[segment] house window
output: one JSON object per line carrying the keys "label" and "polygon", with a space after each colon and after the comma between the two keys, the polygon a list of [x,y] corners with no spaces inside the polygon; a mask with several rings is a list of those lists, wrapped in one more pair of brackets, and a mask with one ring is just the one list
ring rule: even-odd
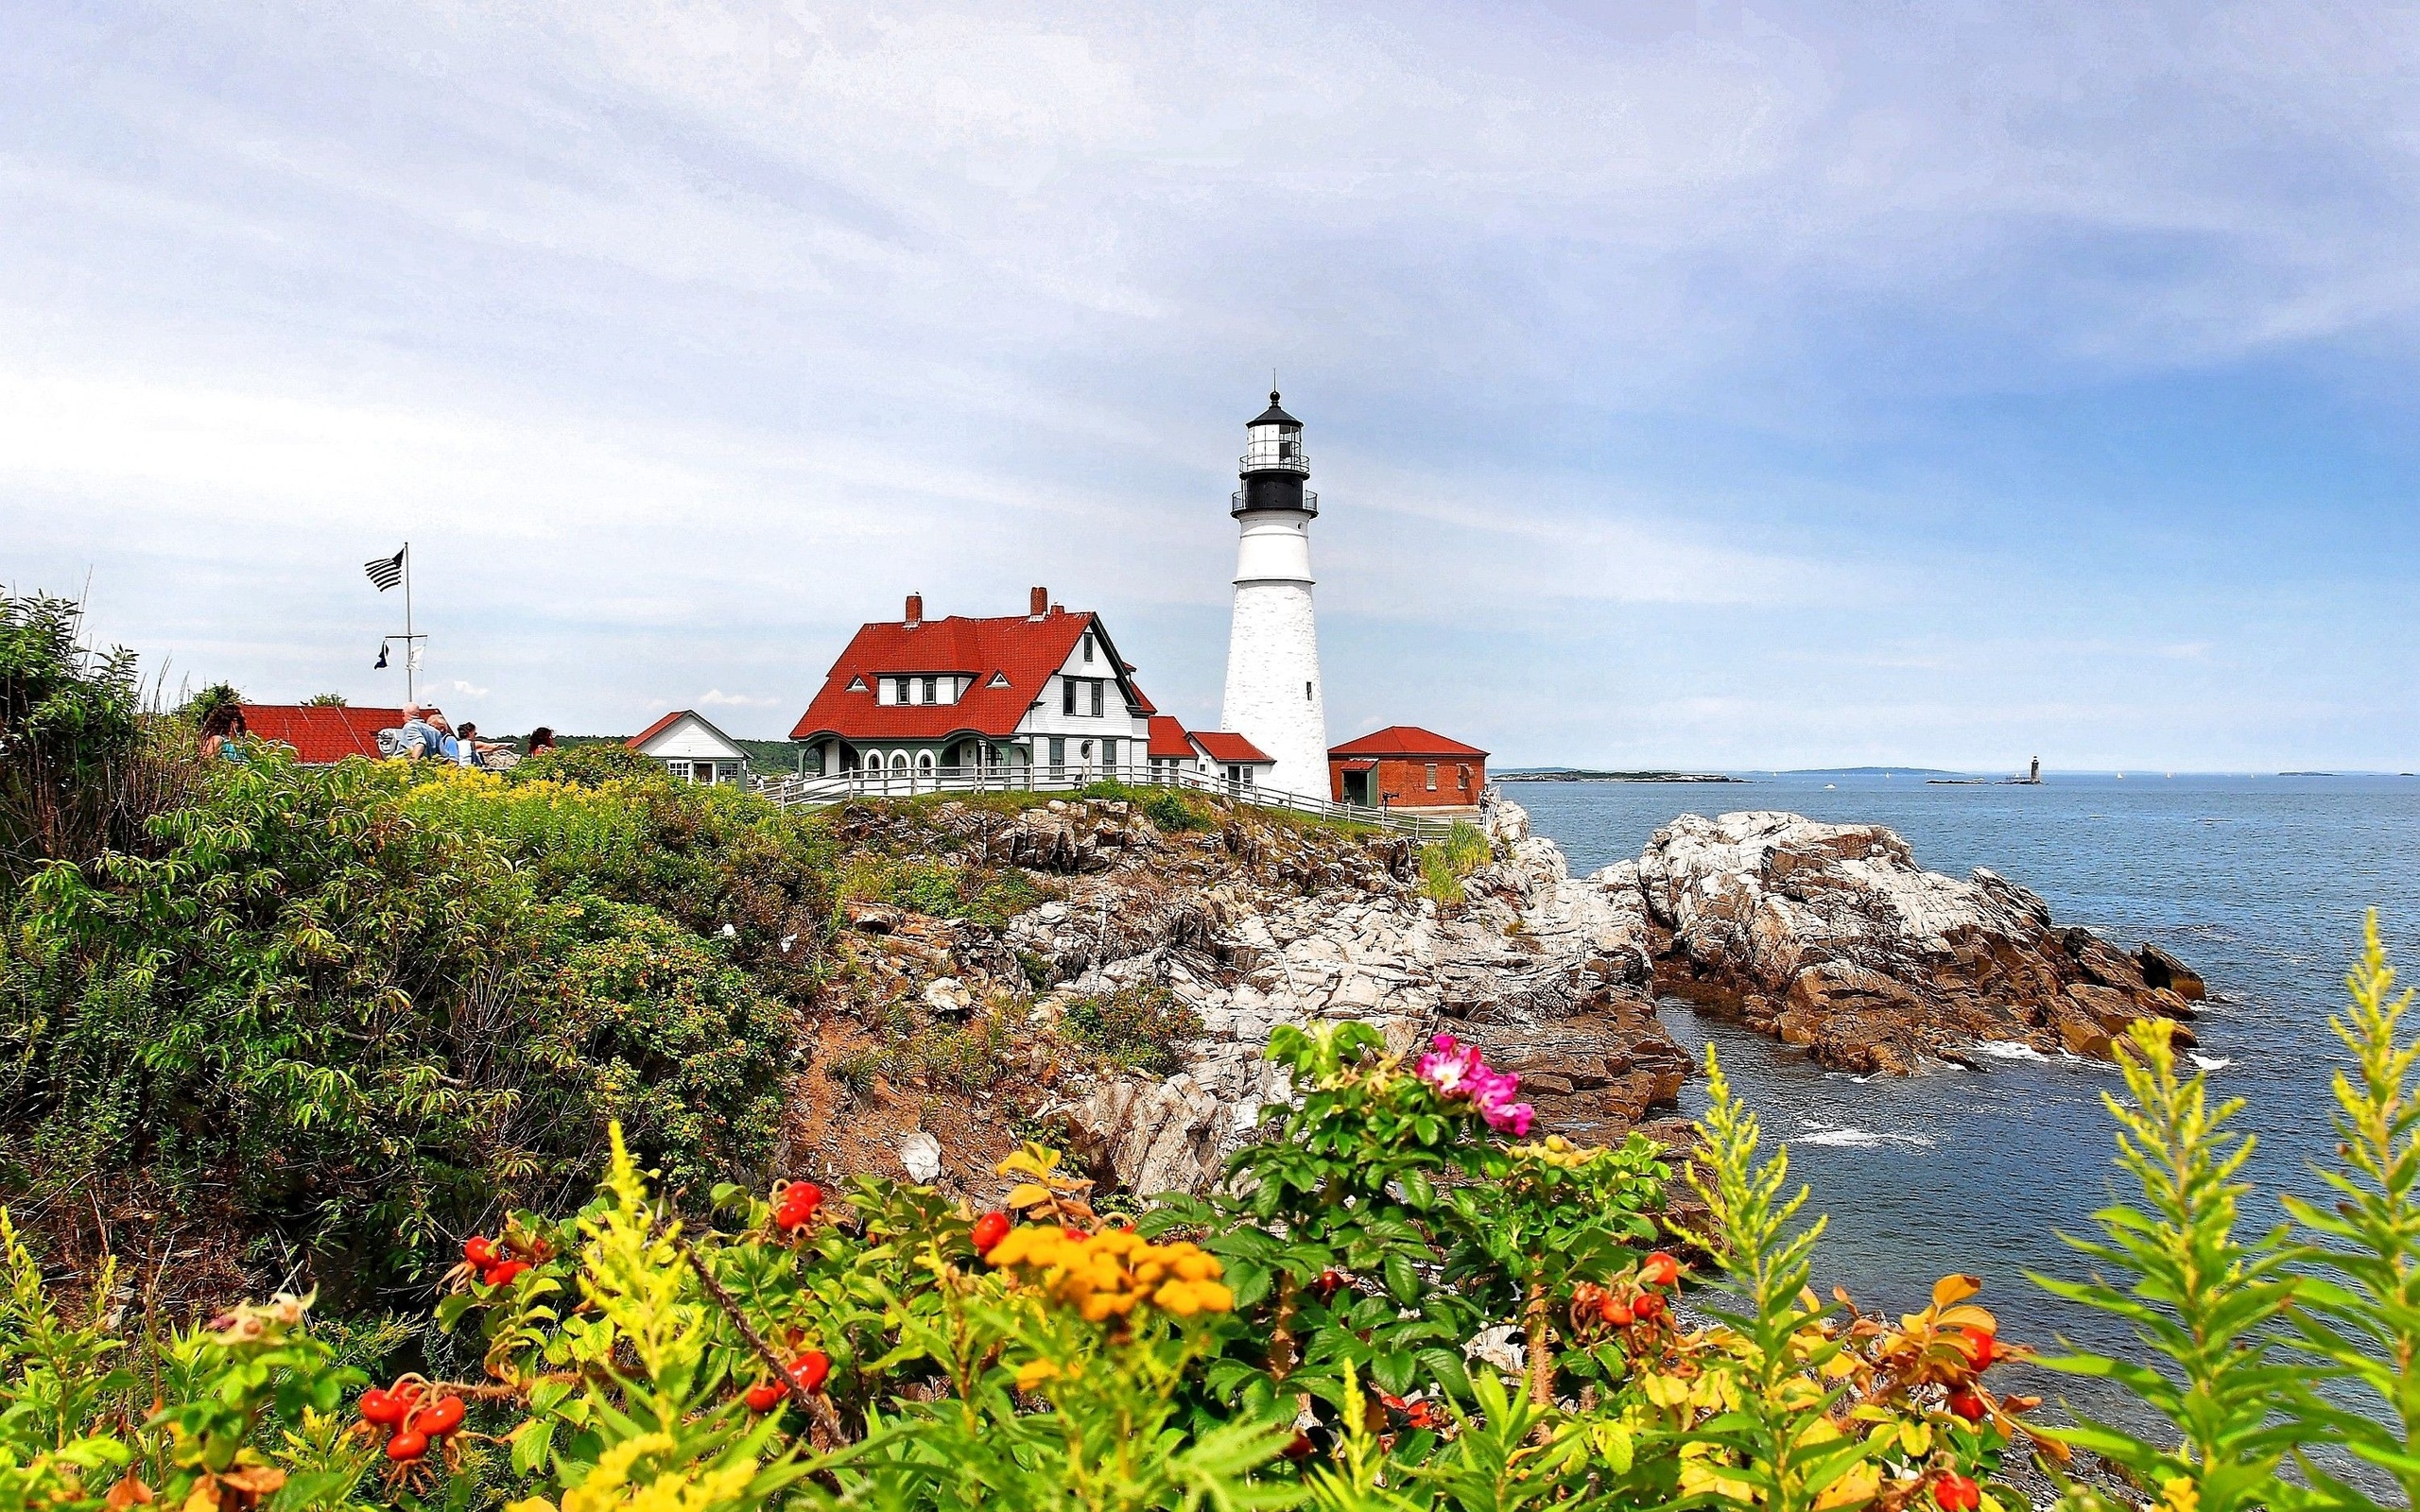
{"label": "house window", "polygon": [[1464,790],[1470,789],[1471,783],[1471,769],[1467,765],[1458,765],[1458,777],[1459,786]]}
{"label": "house window", "polygon": [[1048,763],[1053,767],[1064,766],[1066,758],[1066,743],[1064,737],[1053,736],[1048,739]]}
{"label": "house window", "polygon": [[1094,639],[1089,631],[1082,639],[1082,660],[1087,663],[1091,663],[1095,659]]}
{"label": "house window", "polygon": [[1117,765],[1118,749],[1118,742],[1115,739],[1107,739],[1102,742],[1102,759],[1105,765],[1114,767]]}
{"label": "house window", "polygon": [[1078,711],[1078,680],[1062,676],[1063,696],[1063,713],[1067,715],[1075,715]]}
{"label": "house window", "polygon": [[903,750],[898,750],[891,753],[890,765],[892,770],[906,772],[908,767],[908,755]]}
{"label": "house window", "polygon": [[933,771],[935,764],[933,753],[929,750],[919,752],[917,760],[918,766],[921,771],[928,775]]}
{"label": "house window", "polygon": [[1305,684],[1305,696],[1307,702],[1313,698],[1313,685],[1311,681],[1306,680]]}
{"label": "house window", "polygon": [[1090,682],[1089,714],[1093,717],[1100,717],[1103,713],[1103,695],[1104,683],[1100,680],[1097,679]]}
{"label": "house window", "polygon": [[935,704],[938,700],[938,679],[934,677],[927,677],[923,679],[923,702],[927,705]]}
{"label": "house window", "polygon": [[1426,765],[1426,787],[1427,791],[1433,792],[1438,789],[1438,765],[1433,763]]}

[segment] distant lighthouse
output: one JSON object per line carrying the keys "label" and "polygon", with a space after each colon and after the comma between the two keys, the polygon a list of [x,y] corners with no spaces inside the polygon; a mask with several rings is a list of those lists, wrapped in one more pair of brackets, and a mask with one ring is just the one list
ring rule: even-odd
{"label": "distant lighthouse", "polygon": [[1240,536],[1221,725],[1242,735],[1275,761],[1265,783],[1283,791],[1326,797],[1329,787],[1323,683],[1320,674],[1307,530],[1318,510],[1318,495],[1305,490],[1309,470],[1302,440],[1303,424],[1280,407],[1278,392],[1271,390],[1268,409],[1250,421],[1231,513],[1239,523]]}

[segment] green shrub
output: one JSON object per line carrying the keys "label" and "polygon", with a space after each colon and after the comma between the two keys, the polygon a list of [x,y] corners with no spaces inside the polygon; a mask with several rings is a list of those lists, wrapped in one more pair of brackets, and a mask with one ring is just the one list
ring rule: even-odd
{"label": "green shrub", "polygon": [[442,765],[356,762],[313,769],[270,747],[212,772],[199,800],[149,821],[150,855],[110,851],[85,868],[49,867],[18,895],[0,957],[0,1043],[9,1053],[0,1149],[32,1182],[68,1185],[88,1172],[141,1171],[174,1194],[222,1195],[257,1230],[313,1249],[318,1275],[349,1294],[405,1272],[498,1203],[533,1198],[595,1162],[610,1119],[622,1118],[648,1159],[694,1179],[754,1169],[768,1152],[800,1025],[775,994],[807,984],[829,894],[818,856],[766,806],[638,790],[512,783]]}
{"label": "green shrub", "polygon": [[193,782],[194,757],[190,725],[145,716],[133,654],[121,647],[97,653],[80,644],[81,610],[72,601],[0,591],[0,883],[19,882],[46,861],[86,862],[108,849],[140,848],[148,816],[179,802]]}
{"label": "green shrub", "polygon": [[1166,988],[1144,985],[1124,987],[1105,995],[1080,997],[1068,1002],[1063,1020],[1067,1039],[1103,1068],[1166,1075],[1181,1068],[1183,1045],[1204,1033],[1200,1015]]}
{"label": "green shrub", "polygon": [[617,740],[594,740],[558,747],[514,765],[505,776],[512,782],[558,782],[597,788],[615,782],[651,781],[670,785],[671,781],[662,765]]}

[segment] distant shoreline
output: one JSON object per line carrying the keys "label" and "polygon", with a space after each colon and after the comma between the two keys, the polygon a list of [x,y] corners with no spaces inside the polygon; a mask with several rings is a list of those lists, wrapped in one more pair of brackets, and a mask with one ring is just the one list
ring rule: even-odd
{"label": "distant shoreline", "polygon": [[1577,769],[1540,769],[1516,771],[1500,771],[1491,774],[1493,781],[1499,782],[1641,782],[1744,784],[1748,780],[1722,774],[1706,774],[1666,771],[1606,771]]}

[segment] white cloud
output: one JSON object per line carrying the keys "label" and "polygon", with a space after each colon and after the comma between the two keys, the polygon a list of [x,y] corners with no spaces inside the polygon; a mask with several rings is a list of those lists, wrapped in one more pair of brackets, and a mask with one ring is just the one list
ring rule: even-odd
{"label": "white cloud", "polygon": [[774,707],[784,702],[781,698],[771,696],[755,696],[723,693],[717,688],[700,696],[699,703],[705,706],[727,706],[743,708]]}

